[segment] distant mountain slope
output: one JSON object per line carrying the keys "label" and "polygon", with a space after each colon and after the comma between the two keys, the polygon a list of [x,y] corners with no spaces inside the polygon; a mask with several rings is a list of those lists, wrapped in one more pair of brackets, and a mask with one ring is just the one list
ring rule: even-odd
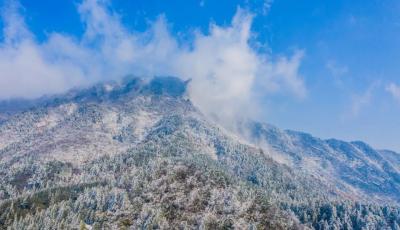
{"label": "distant mountain slope", "polygon": [[[360,228],[364,226],[375,228],[395,228],[400,221],[400,210],[397,206],[378,205],[367,202],[367,194],[377,194],[369,201],[396,200],[394,193],[397,185],[390,165],[379,171],[374,171],[370,161],[378,162],[397,157],[390,152],[384,152],[385,158],[380,158],[382,152],[366,152],[368,148],[360,143],[350,143],[351,151],[301,133],[281,130],[254,122],[253,140],[265,140],[268,146],[252,144],[205,118],[185,95],[187,83],[171,77],[163,78],[159,77],[148,81],[135,78],[118,83],[113,82],[95,85],[91,88],[71,91],[64,95],[53,96],[26,110],[15,112],[0,123],[0,229],[50,229],[54,228],[137,229],[168,229],[172,228],[195,229],[293,229]],[[353,156],[362,168],[353,169],[352,163],[348,165],[333,153],[340,150],[340,154]],[[356,173],[348,178],[318,171],[323,168],[339,174],[337,166]],[[386,193],[378,188],[373,189],[372,182],[393,179],[393,183],[381,183],[391,189]],[[369,190],[352,191],[359,185],[353,181],[365,184]],[[311,156],[317,159],[308,165],[304,159]],[[372,181],[364,181],[365,169]],[[325,152],[322,146],[332,152]]]}
{"label": "distant mountain slope", "polygon": [[391,165],[391,166],[395,168],[399,171],[400,171],[400,154],[396,152],[388,150],[379,150],[379,152]]}
{"label": "distant mountain slope", "polygon": [[388,202],[400,202],[400,155],[391,151],[379,151],[360,141],[348,142],[333,139],[323,140],[304,133],[288,130],[284,131],[270,125],[258,123],[251,123],[251,139],[255,142],[266,147],[271,151],[271,155],[287,164],[319,176],[333,183],[343,187],[344,191],[355,193],[369,200],[380,200]]}

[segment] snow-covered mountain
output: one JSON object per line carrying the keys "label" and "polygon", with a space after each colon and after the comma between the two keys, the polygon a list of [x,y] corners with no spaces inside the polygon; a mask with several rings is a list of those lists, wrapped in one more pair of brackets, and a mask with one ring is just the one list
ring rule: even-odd
{"label": "snow-covered mountain", "polygon": [[400,223],[399,192],[399,154],[389,151],[378,151],[361,142],[350,143],[334,140],[322,140],[309,135],[292,131],[282,131],[270,125],[254,122],[246,122],[241,133],[228,131],[206,117],[194,106],[186,95],[187,82],[171,77],[157,77],[150,80],[132,78],[119,82],[102,83],[86,89],[73,90],[65,94],[19,104],[18,108],[1,110],[0,133],[0,229],[52,229],[57,228],[134,229],[169,229],[173,228],[186,229],[328,229],[377,228],[396,229]]}
{"label": "snow-covered mountain", "polygon": [[276,160],[289,165],[294,168],[314,174],[329,181],[348,193],[354,193],[369,200],[383,201],[400,203],[400,154],[390,151],[377,150],[362,141],[347,142],[334,139],[324,140],[311,136],[310,134],[288,130],[283,131],[271,125],[254,122],[249,124],[251,136],[250,138],[255,143],[269,150],[271,154]]}

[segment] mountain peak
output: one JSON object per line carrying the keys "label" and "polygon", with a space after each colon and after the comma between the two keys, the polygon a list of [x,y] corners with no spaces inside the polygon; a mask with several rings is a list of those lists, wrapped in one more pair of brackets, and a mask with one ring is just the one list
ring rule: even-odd
{"label": "mountain peak", "polygon": [[117,99],[121,97],[130,96],[134,96],[142,94],[158,96],[162,95],[165,96],[177,97],[182,96],[185,94],[187,87],[188,81],[184,81],[179,78],[170,76],[156,76],[150,79],[130,76],[129,76],[118,82],[113,81],[111,82],[99,83],[87,89],[73,90],[69,92],[71,94],[70,98],[77,100],[106,99]]}
{"label": "mountain peak", "polygon": [[155,95],[166,95],[176,97],[183,96],[185,93],[187,89],[187,85],[190,81],[184,81],[179,78],[175,77],[169,76],[164,77],[156,76],[146,85],[143,88],[143,92],[148,92]]}
{"label": "mountain peak", "polygon": [[110,81],[97,83],[86,88],[74,88],[63,94],[51,95],[46,95],[36,99],[29,99],[19,98],[0,101],[0,122],[5,117],[19,112],[28,110],[35,107],[46,106],[52,106],[70,102],[85,102],[94,101],[115,100],[125,98],[135,97],[139,95],[177,97],[181,97],[185,95],[190,80],[183,81],[183,80],[177,77],[169,76],[157,76],[150,78],[137,77],[129,75],[124,78],[120,81]]}

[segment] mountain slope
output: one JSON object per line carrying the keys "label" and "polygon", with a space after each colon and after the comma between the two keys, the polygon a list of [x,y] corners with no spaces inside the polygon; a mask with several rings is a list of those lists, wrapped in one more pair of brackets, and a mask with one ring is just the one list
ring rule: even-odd
{"label": "mountain slope", "polygon": [[[400,210],[396,207],[357,203],[364,200],[364,196],[337,185],[324,174],[316,174],[277,162],[275,153],[245,141],[237,135],[225,130],[202,115],[185,96],[186,83],[171,77],[146,81],[136,78],[119,83],[107,83],[49,98],[27,110],[7,116],[0,125],[0,228],[24,229],[38,229],[89,227],[110,229],[121,228],[161,228],[227,229],[231,228],[290,229],[337,227],[356,228],[367,225],[384,228],[395,228],[400,221]],[[282,154],[301,157],[302,152],[290,152],[285,149],[300,148],[300,142],[270,136]]]}
{"label": "mountain slope", "polygon": [[333,139],[323,140],[304,133],[288,130],[284,131],[280,130],[273,126],[259,123],[250,124],[252,132],[252,140],[268,148],[276,158],[280,158],[284,162],[293,167],[322,177],[343,188],[343,190],[349,193],[353,193],[368,200],[392,202],[400,203],[400,174],[399,165],[400,155],[396,153],[388,151],[379,151],[360,141],[348,142]]}

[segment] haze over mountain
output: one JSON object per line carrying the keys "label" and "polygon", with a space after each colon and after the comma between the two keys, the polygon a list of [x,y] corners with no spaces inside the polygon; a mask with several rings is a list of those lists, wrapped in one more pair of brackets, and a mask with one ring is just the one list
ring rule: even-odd
{"label": "haze over mountain", "polygon": [[188,97],[187,90],[191,83],[172,77],[157,77],[150,79],[128,78],[120,82],[101,83],[89,88],[73,90],[66,93],[23,103],[15,109],[3,107],[0,125],[0,228],[23,229],[81,228],[109,229],[122,228],[136,229],[140,228],[237,229],[361,229],[397,229],[400,222],[400,183],[399,154],[391,151],[376,150],[361,142],[347,142],[336,140],[323,140],[304,133],[281,130],[271,125],[250,120],[244,120],[236,125],[234,130],[203,114]]}

